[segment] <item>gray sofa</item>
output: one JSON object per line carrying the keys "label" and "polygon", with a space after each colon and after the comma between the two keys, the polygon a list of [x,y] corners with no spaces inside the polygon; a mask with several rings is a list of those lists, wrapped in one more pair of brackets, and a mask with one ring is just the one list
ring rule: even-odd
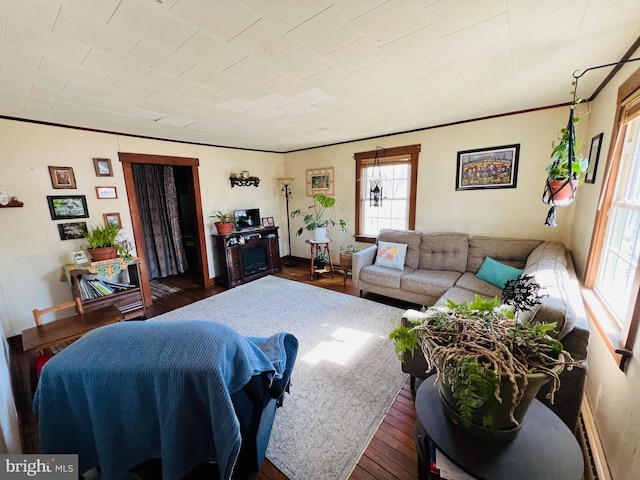
{"label": "gray sofa", "polygon": [[[526,314],[526,321],[558,322],[557,335],[565,349],[577,360],[584,360],[583,366],[561,373],[561,389],[556,393],[554,406],[545,398],[549,388],[548,384],[540,391],[537,398],[548,406],[574,431],[577,425],[586,377],[586,359],[589,331],[571,255],[562,243],[528,239],[519,239],[468,235],[463,233],[428,233],[400,230],[381,230],[377,240],[408,245],[403,270],[375,265],[377,244],[355,253],[352,266],[353,282],[362,297],[367,292],[403,300],[416,305],[430,306],[450,299],[458,302],[473,300],[477,294],[486,299],[502,295],[502,288],[476,277],[486,257],[523,270],[525,274],[531,275],[541,287],[541,304]],[[411,375],[412,387],[416,377],[424,379],[428,376],[426,362],[420,352],[405,354],[402,364],[403,371]],[[403,323],[409,327],[408,319],[403,318]]]}

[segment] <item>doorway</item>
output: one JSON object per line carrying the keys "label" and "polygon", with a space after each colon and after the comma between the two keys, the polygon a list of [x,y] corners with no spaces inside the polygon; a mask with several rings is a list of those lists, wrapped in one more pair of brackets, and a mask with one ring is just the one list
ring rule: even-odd
{"label": "doorway", "polygon": [[183,227],[183,243],[189,264],[189,268],[185,274],[189,275],[199,285],[206,287],[213,286],[213,281],[209,276],[206,248],[206,240],[201,202],[200,185],[198,172],[199,160],[194,158],[153,155],[119,152],[119,158],[122,163],[132,223],[132,228],[138,256],[143,260],[141,264],[141,274],[143,278],[143,298],[146,306],[152,306],[152,295],[148,279],[147,260],[145,252],[145,239],[132,168],[132,164],[153,164],[173,167],[178,197],[178,207],[180,214],[180,222]]}

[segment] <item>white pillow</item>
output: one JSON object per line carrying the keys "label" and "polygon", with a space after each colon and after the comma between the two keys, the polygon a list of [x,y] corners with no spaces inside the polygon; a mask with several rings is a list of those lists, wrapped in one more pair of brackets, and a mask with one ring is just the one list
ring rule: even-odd
{"label": "white pillow", "polygon": [[404,244],[379,241],[377,251],[375,265],[382,266],[402,270],[404,270],[405,259],[408,245]]}

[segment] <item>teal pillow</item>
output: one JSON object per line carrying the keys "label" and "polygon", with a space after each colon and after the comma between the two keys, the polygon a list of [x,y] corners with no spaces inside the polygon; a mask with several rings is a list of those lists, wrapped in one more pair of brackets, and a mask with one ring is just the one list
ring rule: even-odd
{"label": "teal pillow", "polygon": [[507,281],[517,279],[523,272],[523,270],[507,265],[501,263],[495,260],[490,257],[486,257],[479,271],[477,272],[476,277],[486,281],[502,289],[503,289]]}

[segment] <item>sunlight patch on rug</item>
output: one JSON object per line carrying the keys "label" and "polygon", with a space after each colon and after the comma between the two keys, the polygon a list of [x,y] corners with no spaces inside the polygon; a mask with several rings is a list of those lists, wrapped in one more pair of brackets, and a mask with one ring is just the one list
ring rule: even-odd
{"label": "sunlight patch on rug", "polygon": [[328,342],[324,341],[319,344],[303,357],[301,360],[312,364],[316,364],[322,360],[333,362],[342,365],[346,365],[350,358],[372,337],[371,333],[340,327],[331,336],[335,339]]}

